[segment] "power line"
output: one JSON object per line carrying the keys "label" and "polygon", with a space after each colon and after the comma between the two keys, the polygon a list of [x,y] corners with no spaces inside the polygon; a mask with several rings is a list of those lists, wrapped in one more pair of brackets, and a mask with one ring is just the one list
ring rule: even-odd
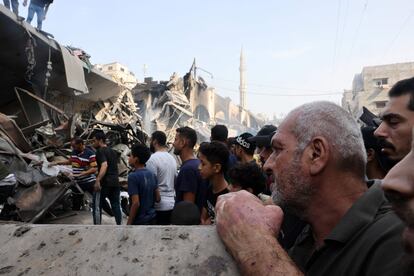
{"label": "power line", "polygon": [[[267,96],[286,97],[303,97],[322,96],[328,96],[341,95],[344,93],[340,92],[323,93],[315,94],[278,94],[272,93],[254,92],[248,91],[248,94],[254,95]],[[239,93],[239,91],[234,89],[224,87],[214,86],[219,90],[224,90],[229,91],[235,93]],[[301,90],[304,91],[306,90]]]}
{"label": "power line", "polygon": [[368,4],[368,0],[366,0],[366,1],[363,8],[359,22],[351,45],[350,57],[349,60],[351,60],[353,53],[356,42],[359,37],[360,27],[361,29],[362,24],[367,8]]}
{"label": "power line", "polygon": [[341,0],[338,0],[337,19],[336,29],[335,36],[334,46],[332,63],[332,67],[331,76],[330,81],[331,79],[331,86],[334,79],[336,66],[336,60],[337,52],[338,40],[339,28],[340,24],[341,6]]}
{"label": "power line", "polygon": [[[262,87],[267,88],[271,88],[280,90],[299,91],[320,92],[318,93],[332,93],[332,91],[330,90],[321,90],[302,88],[286,87],[270,85],[271,84],[266,84],[250,83],[249,81],[248,85],[251,86]],[[234,80],[225,79],[217,78],[216,76],[215,80],[224,81],[224,82],[239,83],[238,81]]]}
{"label": "power line", "polygon": [[[338,55],[338,61],[339,61],[340,56],[343,44],[344,36],[347,23],[348,19],[349,9],[349,4],[350,0],[347,0],[345,6],[345,12],[343,21],[341,34],[339,37],[339,43],[338,52],[337,57]],[[337,69],[337,71],[338,71],[340,63],[338,62]]]}
{"label": "power line", "polygon": [[410,20],[411,18],[414,14],[414,10],[412,10],[404,21],[400,28],[399,29],[395,36],[386,49],[382,57],[381,61],[383,61],[386,57],[394,44],[399,37],[403,30],[406,26]]}
{"label": "power line", "polygon": [[[342,42],[344,35],[347,21],[349,12],[349,1],[351,0],[347,0],[346,2],[346,6],[345,11],[344,19],[342,27],[342,35],[340,43],[341,46]],[[338,49],[341,50],[341,49],[342,48]]]}

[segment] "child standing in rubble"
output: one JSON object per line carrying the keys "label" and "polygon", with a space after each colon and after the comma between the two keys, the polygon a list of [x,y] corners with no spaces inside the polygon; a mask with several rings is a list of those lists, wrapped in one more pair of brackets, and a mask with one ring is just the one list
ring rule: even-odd
{"label": "child standing in rubble", "polygon": [[154,225],[156,222],[156,217],[155,202],[160,202],[161,198],[156,175],[145,167],[146,162],[148,161],[151,155],[150,150],[145,145],[137,144],[132,147],[128,161],[130,166],[134,168],[134,172],[128,175],[128,191],[131,201],[130,214],[128,220],[127,225]]}
{"label": "child standing in rubble", "polygon": [[94,205],[93,214],[94,224],[101,224],[102,211],[102,207],[107,197],[109,199],[111,206],[117,225],[122,225],[122,216],[120,204],[120,188],[118,176],[118,157],[117,153],[106,145],[106,136],[103,131],[94,133],[93,146],[96,150],[96,159],[98,167],[98,173],[94,187],[95,192],[94,195]]}

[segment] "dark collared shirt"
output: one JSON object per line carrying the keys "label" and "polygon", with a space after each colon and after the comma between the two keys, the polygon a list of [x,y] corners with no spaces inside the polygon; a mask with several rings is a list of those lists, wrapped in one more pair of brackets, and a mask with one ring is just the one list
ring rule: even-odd
{"label": "dark collared shirt", "polygon": [[324,245],[315,251],[315,244],[310,227],[308,225],[298,238],[295,244],[289,252],[291,257],[303,272],[307,275],[386,275],[399,275],[403,274],[402,264],[401,260],[404,253],[401,238],[403,227],[403,223],[393,212],[379,184],[374,184],[368,191],[357,200],[324,241]]}

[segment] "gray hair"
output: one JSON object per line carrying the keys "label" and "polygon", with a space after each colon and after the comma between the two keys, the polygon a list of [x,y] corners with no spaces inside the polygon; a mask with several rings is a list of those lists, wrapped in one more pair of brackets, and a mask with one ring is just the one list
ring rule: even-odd
{"label": "gray hair", "polygon": [[354,172],[360,176],[365,174],[365,167],[367,158],[362,136],[360,129],[352,116],[339,106],[333,103],[325,101],[316,102],[305,104],[291,111],[288,116],[295,116],[295,122],[291,130],[298,142],[298,147],[297,151],[301,154],[315,136],[323,136],[330,144],[333,151],[337,158],[338,164],[342,169]]}

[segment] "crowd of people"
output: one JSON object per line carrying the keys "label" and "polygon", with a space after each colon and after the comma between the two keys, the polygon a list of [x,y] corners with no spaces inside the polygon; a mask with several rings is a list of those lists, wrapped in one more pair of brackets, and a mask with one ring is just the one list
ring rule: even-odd
{"label": "crowd of people", "polygon": [[[414,275],[414,173],[412,168],[414,159],[414,78],[398,81],[389,92],[389,102],[381,114],[376,128],[360,130],[356,122],[345,110],[330,102],[316,102],[300,106],[291,112],[281,124],[272,139],[273,152],[264,166],[264,170],[271,170],[274,178],[272,198],[275,205],[264,205],[249,193],[242,191],[221,196],[216,203],[216,220],[218,233],[229,251],[235,259],[244,275]],[[287,216],[293,215],[306,224],[300,233],[296,236],[294,244],[287,249],[274,237],[281,232]]]}
{"label": "crowd of people", "polygon": [[[262,167],[267,158],[264,154],[260,161],[254,158],[257,139],[262,139],[259,154],[265,149],[269,149],[272,136],[277,127],[266,125],[256,137],[249,133],[244,133],[232,139],[228,139],[228,128],[223,125],[216,125],[211,130],[211,141],[198,144],[197,132],[189,127],[177,128],[175,139],[172,146],[174,154],[170,153],[170,148],[167,144],[166,133],[157,130],[151,134],[149,145],[137,144],[132,146],[128,158],[128,163],[131,169],[126,185],[129,197],[128,225],[165,225],[174,224],[195,225],[202,224],[209,225],[214,224],[216,200],[220,195],[234,191],[245,190],[255,195],[267,204],[271,204],[270,174],[265,174]],[[92,144],[88,147],[80,137],[74,137],[71,142],[72,151],[70,159],[49,163],[49,166],[62,165],[71,165],[74,179],[83,192],[92,194],[93,224],[101,224],[103,210],[114,216],[117,224],[122,224],[122,213],[120,203],[120,197],[122,186],[119,182],[117,165],[119,161],[118,154],[106,144],[106,139],[104,131],[96,131],[93,135]],[[85,202],[75,194],[73,208],[78,211]]]}
{"label": "crowd of people", "polygon": [[[30,3],[28,7],[28,13],[26,21],[30,24],[36,14],[37,20],[37,28],[38,30],[42,30],[42,26],[43,22],[46,18],[47,13],[49,9],[50,4],[53,3],[53,0],[30,0]],[[7,9],[12,10],[14,14],[15,13],[19,20],[24,20],[24,18],[19,15],[19,1],[17,0],[3,0],[4,5]],[[27,5],[27,0],[23,0],[23,6],[26,7]]]}
{"label": "crowd of people", "polygon": [[[414,77],[397,82],[389,92],[390,100],[375,127],[359,127],[355,119],[341,107],[329,102],[315,102],[303,105],[291,111],[279,127],[266,125],[255,135],[244,133],[230,139],[225,125],[216,125],[211,130],[211,141],[198,144],[197,132],[189,127],[178,128],[172,146],[174,155],[170,153],[165,133],[161,131],[152,132],[148,147],[143,144],[134,145],[131,149],[128,162],[132,169],[127,181],[130,207],[127,225],[215,225],[223,242],[238,264],[243,274],[252,275],[304,274],[313,275],[414,275],[414,231],[414,174],[412,168],[414,157]],[[100,224],[102,209],[109,203],[117,224],[122,224],[116,153],[105,144],[105,133],[95,132],[93,146],[96,152],[85,147],[82,139],[76,138],[72,141],[73,152],[70,161],[79,186],[93,194],[93,215],[95,224]]]}

